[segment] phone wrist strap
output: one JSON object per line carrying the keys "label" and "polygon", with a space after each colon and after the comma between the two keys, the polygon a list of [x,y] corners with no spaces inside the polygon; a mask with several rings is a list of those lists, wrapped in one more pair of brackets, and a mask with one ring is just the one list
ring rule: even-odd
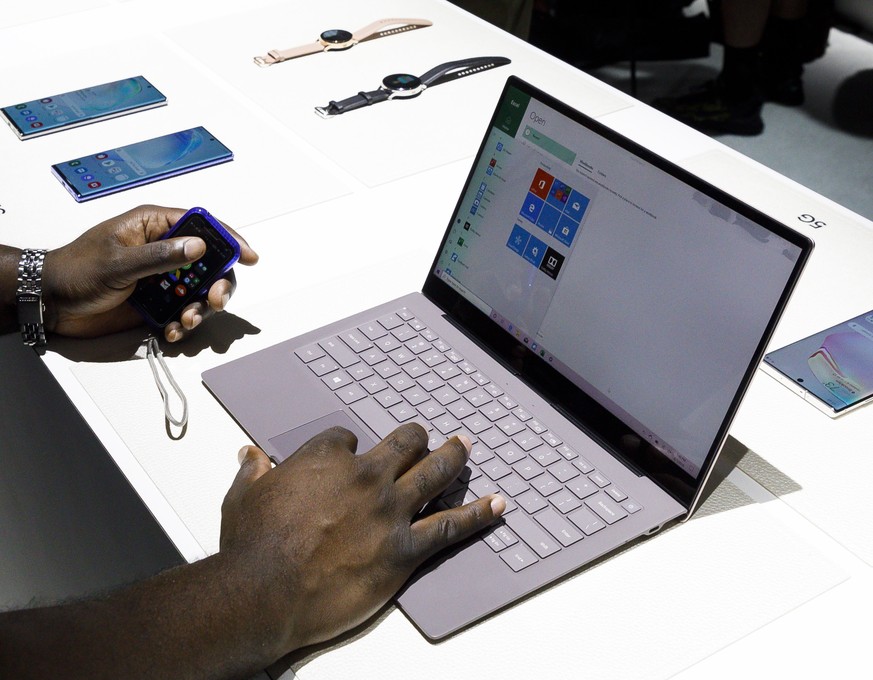
{"label": "phone wrist strap", "polygon": [[[166,421],[179,428],[184,428],[188,421],[188,407],[187,398],[172,375],[160,350],[157,339],[153,336],[146,338],[146,354],[154,379],[162,398]],[[177,419],[172,413],[169,394],[161,378],[162,373],[181,403],[182,409],[181,417]]]}

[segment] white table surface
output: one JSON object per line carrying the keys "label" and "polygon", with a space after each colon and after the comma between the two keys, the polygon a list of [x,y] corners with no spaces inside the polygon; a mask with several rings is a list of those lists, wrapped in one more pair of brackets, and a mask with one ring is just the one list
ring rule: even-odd
{"label": "white table surface", "polygon": [[[0,241],[15,246],[58,247],[101,220],[144,202],[204,206],[239,230],[263,256],[257,268],[238,268],[239,288],[226,315],[183,346],[166,351],[168,364],[190,400],[191,421],[182,438],[169,438],[149,368],[137,352],[141,331],[93,342],[55,341],[45,360],[185,558],[195,560],[218,549],[219,504],[237,468],[236,452],[247,438],[199,382],[203,370],[420,287],[506,76],[517,74],[814,238],[818,245],[774,340],[775,347],[872,308],[873,224],[440,0],[173,2],[166,0],[86,0],[76,4],[50,2],[0,17],[0,97],[3,105],[141,73],[169,95],[168,107],[25,142],[0,129]],[[873,411],[863,408],[833,422],[759,371],[732,430],[734,450],[752,449],[693,520],[573,577],[436,646],[424,640],[402,614],[392,607],[353,638],[292,661],[299,678],[591,677],[677,678],[857,676],[867,661],[861,614],[873,598],[873,514],[865,490],[873,474],[869,443]],[[56,161],[200,124],[207,126],[237,153],[230,164],[79,205],[51,177],[47,166]],[[411,102],[389,102],[330,121],[317,118],[312,108],[375,86],[387,72],[424,70],[444,61],[487,54],[509,56],[513,64],[434,90]],[[254,66],[252,56],[313,40],[325,28],[356,28],[390,15],[430,18],[434,26],[361,45],[344,54],[319,54],[265,69]],[[798,218],[810,213],[827,226],[815,230]]]}

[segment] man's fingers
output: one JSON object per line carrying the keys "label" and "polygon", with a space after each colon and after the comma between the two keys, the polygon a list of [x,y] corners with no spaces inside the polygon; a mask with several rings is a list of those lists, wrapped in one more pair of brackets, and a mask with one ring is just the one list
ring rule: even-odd
{"label": "man's fingers", "polygon": [[427,452],[428,435],[422,426],[414,422],[401,425],[389,434],[362,458],[362,463],[370,466],[370,469],[389,477],[393,481],[401,477],[421,459]]}
{"label": "man's fingers", "polygon": [[206,251],[206,245],[204,241],[196,236],[171,238],[157,241],[123,249],[115,264],[115,270],[118,274],[118,278],[132,284],[138,280],[152,275],[164,273],[194,262],[202,257]]}
{"label": "man's fingers", "polygon": [[249,445],[243,447],[239,452],[238,456],[240,463],[240,468],[223,502],[223,507],[235,504],[256,481],[273,467],[270,460],[263,450],[255,446]]}
{"label": "man's fingers", "polygon": [[398,496],[412,515],[415,512],[445,489],[462,471],[468,458],[471,445],[467,436],[453,437],[414,465],[408,464],[397,480]]}
{"label": "man's fingers", "polygon": [[447,510],[423,517],[414,523],[411,528],[415,554],[410,556],[419,563],[439,551],[488,527],[502,515],[506,507],[506,501],[502,496],[494,494],[479,499],[461,507]]}

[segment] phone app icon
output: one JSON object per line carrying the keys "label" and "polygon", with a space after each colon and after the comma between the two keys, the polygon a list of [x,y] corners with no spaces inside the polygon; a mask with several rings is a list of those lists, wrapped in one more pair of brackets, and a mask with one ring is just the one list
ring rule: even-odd
{"label": "phone app icon", "polygon": [[43,127],[43,123],[39,122],[34,122],[29,126],[32,128],[39,128]]}
{"label": "phone app icon", "polygon": [[99,160],[103,160],[107,158],[108,158],[108,154],[104,153],[100,153],[95,155],[95,158]]}
{"label": "phone app icon", "polygon": [[21,115],[26,116],[28,116],[32,114],[32,111],[28,109],[24,109],[20,111]]}
{"label": "phone app icon", "polygon": [[68,165],[71,167],[76,167],[81,165],[81,161],[79,160],[70,161]]}
{"label": "phone app icon", "polygon": [[16,110],[21,110],[26,108],[26,104],[20,104],[15,106]]}
{"label": "phone app icon", "polygon": [[93,189],[98,188],[103,185],[98,181],[88,182],[88,187]]}
{"label": "phone app icon", "polygon": [[187,290],[186,286],[182,284],[178,284],[175,288],[174,291],[177,296],[182,297],[186,294]]}
{"label": "phone app icon", "polygon": [[170,281],[166,280],[167,279],[162,279],[159,284],[162,290],[167,290],[170,286],[171,285]]}
{"label": "phone app icon", "polygon": [[28,116],[24,119],[28,122],[32,122],[37,120],[38,119],[37,116],[31,115],[32,116]]}
{"label": "phone app icon", "polygon": [[52,102],[52,98],[44,98],[40,100],[41,103],[46,104],[50,103]]}

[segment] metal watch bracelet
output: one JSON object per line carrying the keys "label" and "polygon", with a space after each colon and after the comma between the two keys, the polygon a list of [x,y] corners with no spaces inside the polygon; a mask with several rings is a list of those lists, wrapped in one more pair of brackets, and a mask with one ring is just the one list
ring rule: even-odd
{"label": "metal watch bracelet", "polygon": [[42,270],[47,250],[42,249],[24,249],[21,254],[18,267],[18,286],[16,298],[18,318],[24,344],[31,346],[42,346],[46,344],[46,339],[43,318],[44,305],[42,299]]}

